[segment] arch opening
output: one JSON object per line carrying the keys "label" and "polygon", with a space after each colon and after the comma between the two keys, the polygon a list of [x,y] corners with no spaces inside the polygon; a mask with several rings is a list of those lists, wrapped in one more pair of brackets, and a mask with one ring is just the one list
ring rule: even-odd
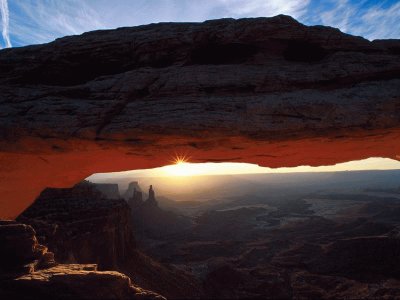
{"label": "arch opening", "polygon": [[[41,193],[36,202],[18,217],[18,221],[33,226],[37,231],[38,239],[56,253],[59,261],[65,263],[97,263],[100,270],[116,269],[138,280],[148,279],[148,269],[153,270],[162,278],[180,278],[181,285],[193,284],[188,291],[178,290],[169,280],[162,286],[150,285],[152,290],[174,298],[180,293],[200,293],[200,298],[208,298],[212,295],[223,296],[252,291],[262,294],[276,292],[276,286],[254,291],[252,284],[265,279],[265,271],[277,282],[281,282],[281,293],[285,294],[293,282],[283,282],[282,271],[297,277],[306,274],[313,279],[302,282],[303,286],[313,289],[315,280],[321,280],[327,277],[346,283],[346,293],[352,294],[363,284],[377,280],[398,280],[400,274],[392,268],[399,245],[400,179],[400,162],[392,159],[376,157],[324,166],[306,166],[270,168],[247,163],[192,163],[189,155],[179,155],[170,160],[175,164],[150,169],[94,174],[70,188],[47,188]],[[324,292],[336,291],[336,287],[321,282]],[[136,259],[140,252],[149,256],[140,264]],[[236,286],[239,279],[246,280],[247,286]],[[232,276],[231,281],[226,282],[226,271]],[[164,265],[170,265],[168,274],[162,269]],[[199,287],[207,285],[206,291]]]}
{"label": "arch opening", "polygon": [[14,147],[29,149],[29,151],[16,151],[6,146],[7,151],[3,151],[0,156],[1,176],[0,186],[3,196],[0,200],[0,219],[14,219],[30,205],[46,187],[70,187],[94,173],[112,172],[137,169],[146,169],[169,165],[177,153],[190,157],[190,162],[197,163],[207,162],[216,163],[227,161],[250,163],[273,168],[301,166],[305,165],[314,166],[329,165],[374,157],[380,157],[398,160],[400,150],[400,133],[396,130],[374,131],[368,131],[368,135],[361,133],[350,136],[339,136],[319,138],[298,138],[277,140],[253,139],[238,137],[209,137],[177,136],[155,137],[151,135],[145,136],[139,141],[112,141],[104,140],[90,141],[78,139],[70,139],[66,140],[54,139],[29,138],[19,142],[19,145]]}
{"label": "arch opening", "polygon": [[[305,183],[301,176],[309,177],[309,184],[316,184],[315,191],[317,191],[319,186],[316,180],[319,176],[341,176],[345,177],[370,172],[379,177],[380,172],[400,170],[400,162],[392,159],[376,157],[324,166],[304,166],[275,168],[263,167],[255,164],[245,163],[220,162],[194,163],[190,162],[190,157],[186,155],[178,155],[171,160],[172,164],[156,168],[105,173],[96,173],[84,179],[95,184],[112,184],[114,193],[128,200],[130,192],[130,182],[142,182],[145,186],[154,185],[159,191],[159,195],[166,197],[172,197],[179,201],[207,201],[207,197],[202,197],[201,192],[210,196],[209,190],[224,188],[224,182],[229,182],[229,178],[244,178],[264,184],[263,192],[267,192],[268,188],[285,193],[286,183],[297,185],[296,180],[300,180],[301,184]],[[355,189],[354,184],[349,185],[339,180],[340,183],[335,186],[336,189],[341,189],[340,185],[346,186],[342,189]],[[224,191],[224,197],[238,196],[238,189],[234,188],[231,193]],[[370,187],[371,181],[357,185],[361,188]],[[239,194],[245,195],[250,192],[244,188]],[[373,187],[378,189],[382,181],[378,181]],[[397,188],[395,180],[388,188]],[[194,195],[190,194],[194,186],[196,191]],[[222,196],[218,194],[214,198]]]}

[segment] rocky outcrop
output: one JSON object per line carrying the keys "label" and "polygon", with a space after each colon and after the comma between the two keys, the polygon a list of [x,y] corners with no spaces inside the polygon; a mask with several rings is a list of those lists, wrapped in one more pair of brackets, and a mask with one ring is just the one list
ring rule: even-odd
{"label": "rocky outcrop", "polygon": [[31,207],[30,207],[19,217],[17,221],[32,225],[37,232],[40,242],[46,245],[55,253],[59,262],[66,263],[97,263],[100,269],[107,270],[114,270],[125,261],[135,247],[135,243],[131,230],[130,210],[126,202],[120,199],[108,199],[98,190],[96,185],[84,181],[69,189],[46,189]]}
{"label": "rocky outcrop", "polygon": [[14,221],[0,220],[0,279],[9,278],[13,278],[19,275],[33,272],[39,269],[53,266],[56,264],[54,260],[54,254],[48,251],[47,247],[39,244],[32,227],[28,225],[18,223]]}
{"label": "rocky outcrop", "polygon": [[187,217],[163,209],[159,207],[155,194],[155,192],[152,185],[150,185],[147,199],[144,202],[140,194],[136,193],[127,201],[131,209],[133,226],[136,239],[157,239],[162,240],[171,236],[179,232],[180,233],[190,230],[192,227],[192,221]]}
{"label": "rocky outcrop", "polygon": [[0,283],[0,295],[7,298],[17,299],[119,299],[139,299],[148,300],[153,299],[161,300],[165,298],[155,293],[133,285],[129,277],[121,273],[112,271],[97,271],[96,265],[68,264],[60,264],[52,268],[44,269],[18,277],[12,280]]}
{"label": "rocky outcrop", "polygon": [[[34,227],[37,232],[38,240],[54,252],[58,262],[65,264],[96,264],[99,270],[105,271],[114,270],[127,274],[139,286],[159,293],[169,298],[198,298],[202,291],[199,283],[184,272],[161,264],[138,251],[133,235],[131,210],[124,199],[107,199],[97,188],[96,184],[84,181],[71,188],[59,189],[46,189],[35,202],[17,219]],[[139,220],[149,216],[138,216]]]}
{"label": "rocky outcrop", "polygon": [[158,206],[158,203],[155,197],[155,192],[152,185],[150,185],[148,195],[148,199],[146,201],[147,204],[153,206]]}
{"label": "rocky outcrop", "polygon": [[118,184],[99,183],[96,183],[95,185],[96,189],[100,191],[106,198],[111,199],[117,199],[121,198],[120,195],[119,191]]}
{"label": "rocky outcrop", "polygon": [[[124,198],[127,200],[135,196],[134,193],[135,191],[138,192],[142,193],[141,187],[139,185],[137,181],[134,181],[130,182],[127,189],[124,194]],[[140,196],[143,197],[143,196],[144,195]]]}
{"label": "rocky outcrop", "polygon": [[[398,158],[400,120],[399,111],[400,79],[399,40],[371,41],[345,34],[331,27],[302,25],[290,17],[283,15],[270,18],[213,20],[202,23],[163,23],[137,27],[98,31],[62,38],[51,43],[0,51],[0,187],[3,197],[0,203],[0,217],[16,218],[46,186],[59,187],[70,186],[93,173],[155,167],[170,164],[175,155],[186,154],[195,162],[241,161],[270,166],[324,165],[370,157]],[[18,190],[21,184],[30,187],[22,192]],[[31,176],[34,169],[37,176]]]}
{"label": "rocky outcrop", "polygon": [[110,271],[97,271],[97,265],[90,265],[72,264],[61,265],[55,263],[53,253],[47,251],[47,247],[38,243],[34,231],[31,226],[11,221],[0,221],[0,298],[5,299],[91,299],[95,298],[102,299],[166,299],[160,295],[133,285],[129,277],[121,273]]}
{"label": "rocky outcrop", "polygon": [[128,200],[128,205],[132,208],[141,205],[143,202],[143,193],[140,191],[138,191],[134,190],[132,195]]}

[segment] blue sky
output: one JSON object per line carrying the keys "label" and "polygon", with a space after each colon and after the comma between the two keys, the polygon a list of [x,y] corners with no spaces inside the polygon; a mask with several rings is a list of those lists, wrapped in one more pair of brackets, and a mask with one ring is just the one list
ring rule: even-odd
{"label": "blue sky", "polygon": [[45,43],[62,36],[82,33],[86,31],[169,21],[177,22],[190,21],[196,22],[211,19],[226,17],[240,18],[247,17],[273,16],[279,14],[288,14],[305,24],[310,25],[319,24],[337,27],[344,32],[365,37],[371,40],[379,38],[400,38],[400,0],[253,0],[0,0],[1,33],[0,38],[0,47],[16,47],[30,44]]}

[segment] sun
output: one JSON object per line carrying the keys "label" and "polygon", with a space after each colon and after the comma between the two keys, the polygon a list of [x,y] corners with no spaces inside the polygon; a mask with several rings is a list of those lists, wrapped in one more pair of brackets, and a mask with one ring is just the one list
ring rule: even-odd
{"label": "sun", "polygon": [[174,164],[177,165],[188,164],[189,158],[188,156],[184,155],[176,155],[173,161]]}
{"label": "sun", "polygon": [[165,173],[170,176],[192,176],[197,174],[198,172],[194,166],[195,166],[195,164],[189,163],[189,157],[185,155],[176,155],[173,160],[173,164],[171,165],[166,166],[162,168]]}

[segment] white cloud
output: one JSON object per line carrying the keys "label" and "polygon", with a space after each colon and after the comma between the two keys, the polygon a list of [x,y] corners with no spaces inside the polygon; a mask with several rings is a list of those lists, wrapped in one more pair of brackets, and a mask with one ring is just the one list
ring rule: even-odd
{"label": "white cloud", "polygon": [[304,14],[311,0],[220,0],[216,1],[224,5],[226,10],[230,16],[235,17],[258,17],[262,16],[266,17],[281,14],[291,15],[293,17],[297,18]]}
{"label": "white cloud", "polygon": [[372,39],[396,38],[400,38],[400,1],[387,8],[382,8],[377,5],[370,8],[360,17],[364,26],[358,26],[353,29],[356,34],[362,35]]}
{"label": "white cloud", "polygon": [[58,37],[74,34],[79,34],[83,32],[97,29],[112,28],[168,21],[175,22],[197,21],[225,17],[248,17],[271,16],[279,14],[286,14],[297,17],[305,13],[306,8],[311,0],[204,0],[200,1],[186,0],[137,0],[133,1],[123,0],[113,2],[106,0],[25,0],[13,3],[19,14],[11,14],[12,35],[17,44],[27,44],[48,42]]}
{"label": "white cloud", "polygon": [[336,8],[320,13],[320,18],[323,24],[328,25],[339,28],[344,32],[348,32],[350,27],[351,21],[356,11],[356,9],[350,5],[347,0],[340,0],[336,2]]}
{"label": "white cloud", "polygon": [[[81,33],[92,30],[130,26],[159,22],[195,22],[224,17],[240,18],[245,17],[268,17],[280,14],[286,14],[294,17],[305,24],[319,24],[337,27],[345,32],[366,37],[370,39],[381,38],[399,38],[400,2],[394,2],[387,0],[378,1],[371,6],[371,1],[363,0],[326,0],[322,1],[312,0],[195,0],[121,0],[117,1],[103,0],[22,0],[10,2],[10,25],[11,37],[14,45],[21,45],[48,42],[62,36]],[[7,36],[9,45],[8,26],[3,26],[3,37]],[[7,0],[0,0],[1,4],[7,4]],[[7,18],[2,17],[3,25]]]}
{"label": "white cloud", "polygon": [[12,46],[9,35],[9,15],[8,4],[7,0],[0,0],[0,10],[2,21],[2,35],[5,45],[5,47],[10,47]]}
{"label": "white cloud", "polygon": [[314,11],[314,16],[310,18],[310,12],[308,18],[313,24],[319,24],[326,25],[338,28],[342,31],[350,34],[362,36],[371,40],[375,39],[400,38],[400,2],[381,1],[377,1],[371,6],[370,2],[364,0],[360,1],[340,0],[331,0],[325,2],[325,7],[320,7]]}
{"label": "white cloud", "polygon": [[79,34],[85,31],[93,30],[104,27],[101,21],[101,16],[93,9],[83,1],[75,0],[62,1],[52,0],[44,0],[40,1],[28,0],[24,0],[14,4],[18,9],[19,13],[11,15],[12,28],[12,33],[15,38],[23,43],[31,44],[51,41],[58,37],[75,34]]}

